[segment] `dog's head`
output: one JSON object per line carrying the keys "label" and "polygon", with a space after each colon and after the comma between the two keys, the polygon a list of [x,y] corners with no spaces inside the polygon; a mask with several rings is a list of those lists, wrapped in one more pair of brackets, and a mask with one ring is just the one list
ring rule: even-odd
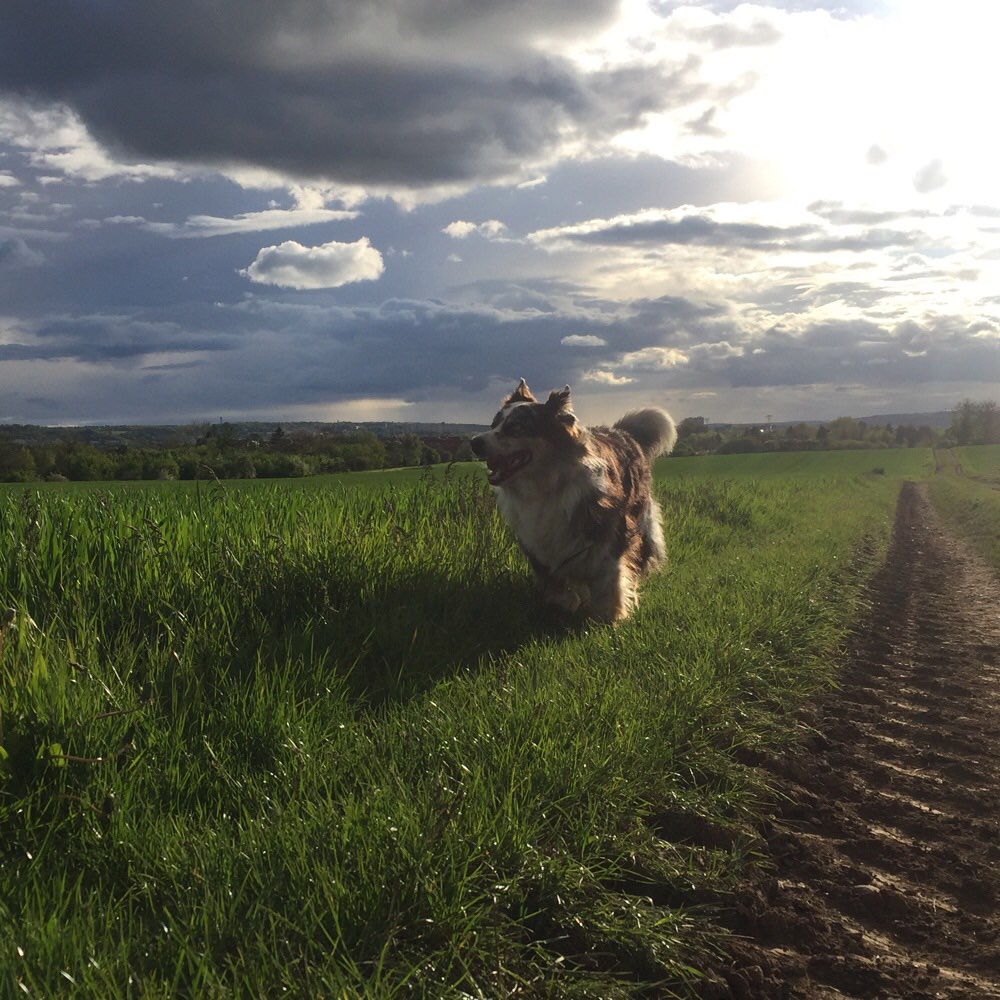
{"label": "dog's head", "polygon": [[546,402],[539,402],[532,394],[525,381],[521,379],[517,387],[503,402],[492,422],[490,430],[471,439],[471,447],[476,455],[486,460],[490,485],[501,486],[533,464],[573,450],[579,439],[579,428],[570,404],[570,387],[551,392]]}

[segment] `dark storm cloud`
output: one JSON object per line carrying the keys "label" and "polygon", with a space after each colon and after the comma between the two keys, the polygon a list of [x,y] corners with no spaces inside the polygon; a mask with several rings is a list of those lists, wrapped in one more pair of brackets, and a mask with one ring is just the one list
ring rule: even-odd
{"label": "dark storm cloud", "polygon": [[710,302],[695,302],[679,296],[662,296],[655,299],[638,300],[632,307],[629,318],[629,326],[642,341],[642,345],[633,343],[634,347],[648,345],[652,336],[673,346],[682,348],[705,340],[722,339],[731,328],[731,316],[729,307],[723,304]]}
{"label": "dark storm cloud", "polygon": [[[593,385],[595,372],[627,377],[634,386],[658,391],[710,386],[754,389],[836,382],[875,385],[912,385],[931,380],[981,381],[985,372],[1000,372],[1000,330],[951,318],[886,325],[865,321],[813,324],[800,331],[775,327],[762,334],[747,329],[729,306],[672,296],[636,301],[628,306],[584,297],[573,298],[568,287],[540,282],[503,289],[498,282],[490,303],[471,306],[424,299],[391,298],[376,305],[352,306],[251,297],[236,305],[190,308],[181,322],[170,310],[53,318],[0,349],[9,377],[16,377],[18,361],[49,361],[74,398],[48,407],[46,420],[76,418],[100,397],[100,419],[159,419],[206,413],[286,412],[299,405],[322,405],[360,398],[399,399],[415,403],[462,399],[528,373],[536,387]],[[42,411],[20,398],[15,380],[7,394],[8,419],[37,419]]]}
{"label": "dark storm cloud", "polygon": [[232,335],[206,330],[199,331],[169,319],[155,317],[146,313],[50,317],[35,324],[30,334],[0,345],[0,359],[9,361],[70,360],[90,363],[137,361],[147,356],[165,352],[210,352],[231,349],[235,343]]}
{"label": "dark storm cloud", "polygon": [[813,324],[802,335],[791,335],[777,328],[752,341],[753,347],[740,356],[726,359],[721,368],[732,387],[788,386],[847,381],[876,385],[909,385],[937,381],[975,382],[983,380],[985,373],[1000,373],[1000,329],[986,329],[959,317],[939,317],[927,323],[908,321],[889,327],[865,321],[850,321]]}
{"label": "dark storm cloud", "polygon": [[586,73],[562,58],[544,55],[527,41],[557,30],[562,40],[595,28],[615,15],[618,4],[609,0],[490,4],[477,0],[366,3],[307,0],[286,4],[249,0],[236,6],[227,0],[148,0],[142,3],[109,0],[80,7],[57,0],[9,0],[0,7],[0,89],[72,106],[101,141],[120,154],[204,163],[258,165],[297,175],[375,186],[422,187],[500,178],[546,158],[563,138],[600,140],[639,123],[643,115],[700,92],[694,62],[671,74],[643,67],[621,67]]}
{"label": "dark storm cloud", "polygon": [[522,288],[513,294],[520,309],[496,305],[473,308],[423,300],[391,300],[378,307],[327,310],[260,302],[244,306],[267,336],[257,339],[253,358],[227,359],[227,369],[239,371],[245,365],[268,368],[273,385],[265,391],[277,401],[326,401],[360,395],[391,396],[419,402],[444,388],[455,393],[478,392],[496,379],[518,378],[527,358],[536,383],[546,386],[585,383],[587,374],[600,370],[674,386],[729,385],[736,388],[805,385],[840,381],[878,385],[913,385],[934,380],[981,381],[985,372],[1000,372],[1000,330],[951,316],[920,323],[881,324],[865,320],[815,323],[800,331],[776,327],[763,334],[748,331],[727,306],[673,297],[639,300],[626,309],[611,303],[583,302],[575,316],[545,306],[545,289],[540,285],[532,291]]}
{"label": "dark storm cloud", "polygon": [[487,307],[471,308],[424,300],[394,299],[373,307],[310,310],[293,304],[247,303],[244,322],[257,328],[252,348],[227,357],[226,378],[214,387],[221,405],[247,407],[247,386],[254,383],[254,372],[268,371],[267,382],[257,381],[254,407],[329,403],[356,398],[398,398],[413,402],[440,397],[442,390],[448,399],[485,390],[494,379],[515,383],[527,361],[537,383],[553,387],[571,381],[580,369],[574,353],[561,344],[562,336],[605,330],[598,313],[587,320],[573,320],[533,308],[520,312]]}
{"label": "dark storm cloud", "polygon": [[45,258],[43,254],[30,248],[22,238],[13,237],[0,240],[0,268],[7,268],[11,269],[38,266],[44,262]]}

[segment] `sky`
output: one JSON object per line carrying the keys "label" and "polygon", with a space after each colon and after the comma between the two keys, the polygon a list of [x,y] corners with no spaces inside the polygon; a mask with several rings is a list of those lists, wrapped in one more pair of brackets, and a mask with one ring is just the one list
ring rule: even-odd
{"label": "sky", "polygon": [[784,0],[766,3],[580,0],[6,0],[0,7],[0,424],[183,423],[210,420],[387,420],[485,423],[522,375],[538,394],[570,383],[576,412],[585,423],[601,423],[643,404],[726,423],[948,410],[962,400],[1000,397],[1000,145],[993,112],[1000,4],[971,0]]}

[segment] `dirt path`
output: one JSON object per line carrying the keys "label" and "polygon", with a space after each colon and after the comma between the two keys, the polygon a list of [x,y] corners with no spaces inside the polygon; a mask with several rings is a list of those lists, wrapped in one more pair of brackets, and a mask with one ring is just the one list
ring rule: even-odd
{"label": "dirt path", "polygon": [[816,731],[799,754],[753,762],[771,772],[780,802],[762,832],[773,867],[769,876],[740,895],[729,915],[731,928],[741,936],[705,998],[877,998],[881,1000],[1000,998],[1000,581],[942,527],[921,486],[907,483],[900,494],[894,536],[886,563],[872,582],[870,620],[855,638],[840,690],[820,700],[808,722]]}

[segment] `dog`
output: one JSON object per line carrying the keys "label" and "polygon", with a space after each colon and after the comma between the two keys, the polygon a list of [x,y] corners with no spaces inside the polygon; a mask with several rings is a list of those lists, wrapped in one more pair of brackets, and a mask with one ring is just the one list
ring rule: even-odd
{"label": "dog", "polygon": [[563,610],[603,622],[617,623],[627,618],[637,605],[639,581],[666,560],[661,511],[651,492],[651,462],[656,456],[669,453],[678,438],[673,419],[662,409],[651,408],[630,412],[611,427],[584,427],[571,408],[570,387],[552,391],[545,402],[537,401],[523,378],[501,405],[488,431],[471,438],[472,452],[486,462],[488,480],[494,491],[500,513],[511,528],[538,581],[544,601]]}

